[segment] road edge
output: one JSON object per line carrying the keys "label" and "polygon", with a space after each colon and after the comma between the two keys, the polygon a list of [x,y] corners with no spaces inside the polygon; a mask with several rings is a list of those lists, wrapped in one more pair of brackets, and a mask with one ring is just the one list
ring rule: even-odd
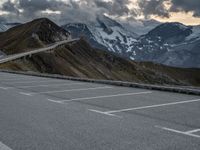
{"label": "road edge", "polygon": [[185,87],[181,87],[165,86],[157,85],[145,84],[130,82],[121,81],[105,80],[92,79],[86,78],[82,78],[66,76],[62,75],[54,74],[38,73],[34,72],[14,71],[10,70],[6,70],[0,69],[0,72],[10,73],[15,74],[19,74],[33,76],[41,77],[52,78],[68,80],[79,81],[85,82],[98,83],[111,85],[127,87],[139,88],[153,90],[165,91],[170,92],[186,94],[196,95],[200,95],[200,90],[196,89],[192,89]]}

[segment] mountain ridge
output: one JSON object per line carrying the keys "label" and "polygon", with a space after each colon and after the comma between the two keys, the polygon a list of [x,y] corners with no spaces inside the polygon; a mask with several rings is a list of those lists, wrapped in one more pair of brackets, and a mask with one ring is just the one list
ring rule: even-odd
{"label": "mountain ridge", "polygon": [[[50,51],[47,51],[32,55],[31,57],[27,57],[3,64],[0,65],[0,68],[17,70],[24,71],[33,71],[37,72],[54,74],[58,74],[77,77],[90,78],[101,79],[114,80],[131,81],[140,83],[159,84],[166,85],[164,84],[177,85],[200,85],[200,69],[184,69],[169,67],[157,64],[145,62],[137,62],[126,59],[116,54],[116,53],[92,47],[87,41],[82,38],[78,41],[76,41],[69,44],[65,44]],[[14,34],[15,36],[14,41],[10,42],[8,46],[13,46],[12,43],[21,42],[17,40],[29,39],[35,31],[35,27],[39,28],[41,33],[43,33],[39,40],[43,43],[38,46],[45,46],[52,43],[52,37],[58,33],[63,33],[57,31],[62,31],[65,33],[69,33],[58,26],[51,23],[51,21],[42,19],[43,20],[35,20],[26,24],[18,26],[7,31],[2,34],[0,34],[0,38],[4,39],[9,36]],[[30,49],[34,46],[27,44],[22,45],[24,49],[18,49],[18,47],[12,47],[13,52],[8,49],[3,50],[8,54],[12,52],[12,54],[22,52],[26,49]],[[47,35],[51,35],[52,31],[52,28],[55,29],[53,36],[46,36]],[[21,37],[21,34],[15,34],[26,31],[24,35]],[[5,44],[4,41],[0,41],[0,45]],[[68,34],[67,34],[67,38],[72,37]],[[42,39],[43,34],[45,37],[43,41]],[[51,25],[49,27],[49,22]]]}
{"label": "mountain ridge", "polygon": [[[113,22],[110,26],[109,32],[104,31],[103,27],[96,26],[93,24],[89,25],[85,24],[81,24],[81,26],[77,26],[76,23],[64,26],[62,27],[70,31],[75,38],[82,36],[93,46],[99,48],[108,50],[116,53],[120,55],[125,58],[137,61],[150,61],[170,66],[188,68],[200,68],[200,52],[198,52],[198,47],[200,43],[200,26],[187,26],[178,22],[170,22],[161,24],[157,26],[146,34],[142,35],[138,37],[131,33],[130,29],[125,31],[123,26],[119,23],[113,20]],[[79,32],[74,34],[77,31],[80,31],[80,35]],[[109,17],[109,21],[112,22],[111,20]],[[180,45],[185,45],[184,47]],[[104,20],[100,21],[103,22]]]}

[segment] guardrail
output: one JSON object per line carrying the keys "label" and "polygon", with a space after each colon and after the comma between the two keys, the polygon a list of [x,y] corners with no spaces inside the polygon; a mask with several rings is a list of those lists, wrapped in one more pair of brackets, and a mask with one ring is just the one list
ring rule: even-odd
{"label": "guardrail", "polygon": [[8,62],[14,60],[27,56],[42,52],[54,49],[57,47],[67,43],[71,43],[72,42],[80,40],[78,39],[72,39],[70,40],[66,40],[59,42],[56,43],[48,47],[37,49],[31,51],[18,54],[10,55],[8,55],[8,56],[1,59],[0,60],[0,64]]}
{"label": "guardrail", "polygon": [[81,78],[67,76],[54,74],[48,74],[32,72],[15,71],[9,70],[0,70],[0,72],[10,73],[17,74],[21,74],[25,75],[34,76],[50,78],[62,79],[69,80],[77,81],[88,82],[97,83],[113,85],[117,86],[130,87],[146,89],[154,90],[165,91],[177,93],[189,94],[196,95],[200,95],[200,90],[198,89],[193,88],[191,89],[186,87],[166,86],[157,85],[145,84],[130,82],[119,81],[107,80],[99,80],[95,79]]}

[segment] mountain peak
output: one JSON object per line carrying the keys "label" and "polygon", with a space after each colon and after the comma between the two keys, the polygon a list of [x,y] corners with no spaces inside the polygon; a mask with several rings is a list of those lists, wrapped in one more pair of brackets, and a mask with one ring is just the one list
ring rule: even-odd
{"label": "mountain peak", "polygon": [[[0,42],[1,40],[0,48],[6,49],[7,51],[8,52],[13,53],[22,52],[26,47],[30,47],[35,48],[42,47],[47,44],[54,43],[58,41],[66,40],[66,39],[70,38],[70,33],[64,29],[60,27],[50,20],[46,18],[40,18],[30,22],[14,27],[5,32],[1,34],[0,35]],[[11,43],[13,44],[8,44]]]}
{"label": "mountain peak", "polygon": [[151,37],[155,38],[159,37],[160,38],[164,41],[165,41],[172,38],[176,37],[180,37],[180,36],[184,38],[188,36],[192,33],[192,27],[188,26],[185,25],[177,22],[173,22],[171,23],[165,23],[158,26],[154,29],[150,31],[147,35]]}
{"label": "mountain peak", "polygon": [[123,26],[121,24],[114,20],[104,15],[98,15],[97,17],[97,21],[99,24],[103,24],[109,27],[113,27],[117,26],[121,28],[123,28]]}

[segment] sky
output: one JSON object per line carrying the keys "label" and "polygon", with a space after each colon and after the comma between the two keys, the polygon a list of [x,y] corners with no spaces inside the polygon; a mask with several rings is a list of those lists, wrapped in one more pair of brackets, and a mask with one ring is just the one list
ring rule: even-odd
{"label": "sky", "polygon": [[157,20],[161,22],[180,22],[189,25],[196,25],[200,24],[200,0],[0,0],[0,22],[26,22],[32,20],[36,18],[47,17],[60,24],[71,22],[84,22],[91,21],[95,19],[97,15],[106,15],[116,19],[125,21],[128,20],[148,20],[153,19]]}

